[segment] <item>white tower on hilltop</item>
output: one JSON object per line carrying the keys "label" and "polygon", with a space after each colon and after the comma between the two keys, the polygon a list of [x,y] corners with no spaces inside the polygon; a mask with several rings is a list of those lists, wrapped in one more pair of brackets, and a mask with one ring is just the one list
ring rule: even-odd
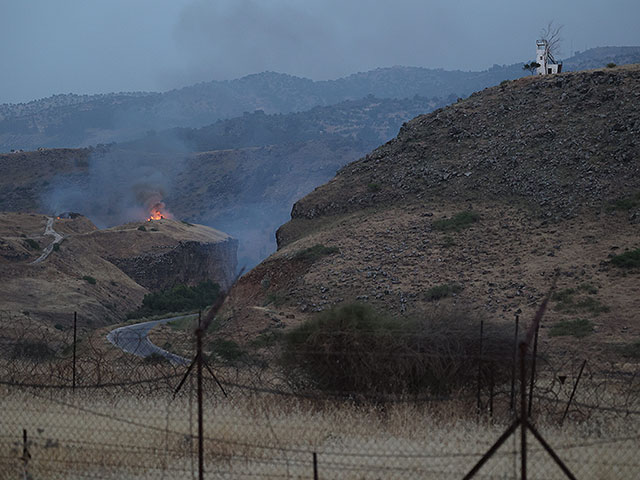
{"label": "white tower on hilltop", "polygon": [[542,75],[560,73],[562,70],[562,63],[557,63],[551,53],[549,46],[549,42],[545,39],[541,39],[536,41],[536,62],[540,65],[537,69],[537,74]]}

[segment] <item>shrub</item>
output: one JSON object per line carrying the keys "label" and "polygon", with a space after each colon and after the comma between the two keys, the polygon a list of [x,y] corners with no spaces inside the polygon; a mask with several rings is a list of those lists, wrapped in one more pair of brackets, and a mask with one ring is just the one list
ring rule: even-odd
{"label": "shrub", "polygon": [[286,302],[287,297],[282,294],[278,292],[270,292],[266,297],[265,302],[265,306],[270,304],[277,308],[285,304]]}
{"label": "shrub", "polygon": [[97,281],[94,277],[87,275],[86,275],[81,278],[84,280],[88,283],[92,285],[94,285],[98,282]]}
{"label": "shrub", "polygon": [[144,358],[143,361],[148,364],[160,364],[164,363],[168,361],[163,355],[154,352]]}
{"label": "shrub", "polygon": [[52,248],[53,253],[54,252],[58,252],[60,249],[60,243],[55,243]]}
{"label": "shrub", "polygon": [[554,308],[557,311],[569,313],[574,312],[589,312],[597,315],[601,313],[611,311],[609,307],[596,298],[590,297],[575,298],[579,290],[592,295],[598,292],[594,286],[585,283],[580,285],[577,290],[572,288],[563,289],[554,293],[552,300],[557,302]]}
{"label": "shrub", "polygon": [[235,342],[227,339],[218,338],[209,343],[209,348],[211,351],[210,358],[216,357],[228,363],[235,363],[246,355],[245,351],[241,349],[239,345]]}
{"label": "shrub", "polygon": [[440,231],[460,231],[470,226],[474,223],[480,220],[480,216],[478,213],[471,211],[465,211],[459,213],[448,219],[440,219],[433,222],[433,229]]}
{"label": "shrub", "polygon": [[[434,310],[431,314],[419,319],[391,318],[366,305],[354,303],[335,307],[300,325],[285,335],[283,360],[291,381],[300,387],[310,386],[329,391],[367,394],[432,392],[440,394],[472,386],[478,373],[479,335],[477,319],[462,311]],[[493,362],[497,369],[496,379],[508,379],[513,356],[512,333],[497,330],[484,338],[484,358]],[[491,362],[482,363],[488,369]]]}
{"label": "shrub", "polygon": [[181,284],[177,285],[170,289],[151,293],[144,296],[142,306],[137,310],[128,314],[126,318],[139,318],[145,316],[158,315],[173,312],[181,312],[202,309],[214,303],[218,296],[220,291],[219,285],[209,280],[192,287]]}
{"label": "shrub", "polygon": [[321,244],[316,244],[316,245],[299,251],[294,254],[293,258],[295,259],[311,261],[315,261],[324,256],[339,253],[339,249],[336,247],[327,247]]}
{"label": "shrub", "polygon": [[380,185],[376,183],[369,183],[367,186],[367,190],[372,193],[379,192],[381,189]]}
{"label": "shrub", "polygon": [[640,248],[634,250],[628,251],[616,256],[611,259],[611,263],[616,266],[622,268],[635,268],[640,267]]}
{"label": "shrub", "polygon": [[552,336],[573,336],[578,338],[582,338],[593,332],[593,326],[592,322],[586,319],[578,319],[576,320],[560,321],[552,326],[549,335]]}
{"label": "shrub", "polygon": [[634,209],[632,208],[640,207],[640,192],[615,200],[610,206],[610,210],[623,210],[628,211]]}
{"label": "shrub", "polygon": [[617,66],[616,63],[610,62],[611,63],[607,63],[606,67],[609,68],[613,68]]}
{"label": "shrub", "polygon": [[137,229],[137,230],[145,232],[147,231],[146,227],[144,225],[140,225]]}
{"label": "shrub", "polygon": [[43,341],[25,340],[18,340],[13,345],[12,357],[18,359],[25,359],[37,361],[41,361],[46,360],[54,356],[55,353],[53,349]]}
{"label": "shrub", "polygon": [[621,346],[620,352],[625,356],[637,359],[640,359],[640,341],[638,341],[625,345]]}
{"label": "shrub", "polygon": [[455,284],[441,284],[443,285],[438,285],[431,288],[426,291],[425,295],[426,301],[432,301],[437,300],[448,297],[461,291],[462,291],[463,287],[459,285]]}
{"label": "shrub", "polygon": [[27,248],[31,250],[40,250],[41,248],[40,244],[35,240],[33,239],[28,238],[23,241],[23,242],[26,247]]}

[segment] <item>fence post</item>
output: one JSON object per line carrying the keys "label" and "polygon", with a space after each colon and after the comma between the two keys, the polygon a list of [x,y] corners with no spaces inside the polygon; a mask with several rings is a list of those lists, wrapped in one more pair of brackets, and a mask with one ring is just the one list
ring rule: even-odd
{"label": "fence post", "polygon": [[539,327],[540,323],[538,322],[536,326],[533,347],[532,371],[531,374],[529,394],[528,415],[526,416],[530,417],[532,413],[532,406],[534,385],[536,370],[537,349],[538,341]]}
{"label": "fence post", "polygon": [[314,476],[314,480],[318,480],[318,472],[317,457],[317,453],[315,452],[313,452],[313,466]]}
{"label": "fence post", "polygon": [[514,349],[513,354],[513,359],[511,381],[510,406],[510,411],[513,413],[515,409],[515,385],[516,371],[516,367],[518,360],[518,345],[519,315],[516,314],[515,319]]}
{"label": "fence post", "polygon": [[481,320],[480,329],[480,338],[479,353],[478,364],[477,387],[477,413],[480,414],[481,410],[481,377],[482,365],[483,343],[483,325],[485,321]]}
{"label": "fence post", "polygon": [[24,473],[23,471],[23,479],[28,480],[30,477],[28,473],[28,463],[31,457],[31,456],[28,450],[28,443],[27,430],[23,428],[23,453],[22,457]]}
{"label": "fence post", "polygon": [[574,397],[579,382],[583,373],[583,371],[587,362],[586,358],[582,364],[577,378],[575,383],[567,405],[564,411],[560,424],[562,426],[563,423],[567,414],[568,414],[569,409]]}
{"label": "fence post", "polygon": [[520,345],[520,416],[521,444],[521,480],[526,480],[527,476],[527,447],[526,434],[528,421],[526,416],[527,410],[526,387],[526,365],[525,360],[527,348],[527,344],[523,341]]}
{"label": "fence post", "polygon": [[198,414],[198,442],[199,480],[204,480],[203,446],[203,396],[202,373],[202,367],[203,363],[202,354],[202,336],[201,313],[200,311],[198,321],[198,327],[196,331],[197,367],[197,392]]}
{"label": "fence post", "polygon": [[74,312],[73,333],[73,349],[72,372],[72,390],[75,391],[76,383],[76,354],[77,332],[77,312]]}

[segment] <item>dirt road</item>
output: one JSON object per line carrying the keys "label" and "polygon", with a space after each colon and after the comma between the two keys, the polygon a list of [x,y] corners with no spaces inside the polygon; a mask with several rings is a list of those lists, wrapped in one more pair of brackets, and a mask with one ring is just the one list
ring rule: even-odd
{"label": "dirt road", "polygon": [[54,238],[53,242],[48,245],[44,250],[40,257],[39,257],[30,264],[36,264],[40,263],[46,259],[50,254],[55,246],[61,242],[64,238],[64,236],[60,234],[53,229],[54,217],[48,217],[47,223],[45,229],[44,235],[53,236]]}

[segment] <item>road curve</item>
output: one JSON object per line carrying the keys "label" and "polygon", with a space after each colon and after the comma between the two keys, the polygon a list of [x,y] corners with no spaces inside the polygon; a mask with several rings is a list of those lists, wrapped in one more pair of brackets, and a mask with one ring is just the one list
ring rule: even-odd
{"label": "road curve", "polygon": [[153,344],[148,338],[148,332],[155,326],[188,317],[190,315],[184,315],[153,321],[149,321],[117,328],[108,333],[106,338],[114,345],[124,351],[144,358],[154,354],[161,355],[175,365],[185,365],[192,362],[188,359],[167,351]]}
{"label": "road curve", "polygon": [[35,260],[30,264],[37,264],[45,260],[53,250],[54,246],[59,243],[65,238],[60,234],[53,229],[54,217],[47,217],[47,223],[45,229],[44,235],[54,236],[53,242],[48,245],[44,250],[42,254]]}

